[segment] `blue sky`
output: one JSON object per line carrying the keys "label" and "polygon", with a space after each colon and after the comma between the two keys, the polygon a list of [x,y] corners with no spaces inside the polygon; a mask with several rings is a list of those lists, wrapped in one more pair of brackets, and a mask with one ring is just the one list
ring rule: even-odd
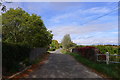
{"label": "blue sky", "polygon": [[118,5],[117,7],[118,3],[116,2],[19,2],[21,3],[15,2],[17,3],[12,3],[8,4],[7,2],[7,8],[11,8],[10,7],[14,8],[18,7],[18,6],[22,8],[30,14],[34,13],[42,17],[42,19],[44,22],[46,27],[50,30],[52,30],[52,32],[54,35],[54,39],[58,40],[60,42],[65,34],[70,34],[73,42],[79,44],[87,45],[96,44],[117,44],[118,42],[118,9],[117,11]]}

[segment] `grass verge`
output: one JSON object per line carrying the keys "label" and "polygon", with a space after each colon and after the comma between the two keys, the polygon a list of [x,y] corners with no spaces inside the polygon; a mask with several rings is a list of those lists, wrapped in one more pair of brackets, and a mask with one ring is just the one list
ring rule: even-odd
{"label": "grass verge", "polygon": [[62,51],[63,53],[68,54],[72,56],[79,62],[86,66],[91,68],[98,72],[104,74],[102,75],[106,75],[110,78],[115,78],[116,80],[120,80],[120,64],[111,64],[107,65],[106,63],[94,62],[87,59],[76,53],[73,53]]}

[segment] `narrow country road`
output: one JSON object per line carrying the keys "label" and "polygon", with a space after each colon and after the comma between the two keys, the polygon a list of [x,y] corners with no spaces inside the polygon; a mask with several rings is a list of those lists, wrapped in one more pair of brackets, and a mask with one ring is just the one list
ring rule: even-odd
{"label": "narrow country road", "polygon": [[100,76],[93,72],[92,72],[86,67],[79,63],[71,56],[66,54],[63,54],[59,51],[62,49],[58,49],[58,50],[51,52],[52,53],[49,57],[49,58],[45,63],[44,65],[39,68],[35,71],[29,74],[30,75],[26,78],[101,78]]}

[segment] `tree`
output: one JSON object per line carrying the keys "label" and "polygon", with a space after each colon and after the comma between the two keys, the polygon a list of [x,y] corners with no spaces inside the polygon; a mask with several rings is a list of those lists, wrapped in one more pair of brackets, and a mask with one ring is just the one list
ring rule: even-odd
{"label": "tree", "polygon": [[51,43],[53,35],[52,33],[51,35],[51,31],[48,31],[43,22],[40,16],[38,16],[35,14],[33,14],[31,15],[26,12],[20,8],[12,9],[12,8],[5,13],[3,13],[2,17],[3,17],[2,21],[3,25],[3,41],[7,42],[18,43],[27,44],[32,47],[49,47],[47,46]]}
{"label": "tree", "polygon": [[78,44],[73,43],[72,41],[69,45],[69,47],[74,47]]}
{"label": "tree", "polygon": [[73,46],[74,44],[71,40],[70,36],[71,35],[67,34],[63,37],[62,44],[62,45],[64,49],[67,49]]}
{"label": "tree", "polygon": [[59,44],[57,40],[52,40],[52,44],[51,42],[50,47],[53,49],[58,49],[59,48]]}
{"label": "tree", "polygon": [[59,43],[59,48],[62,48],[62,43]]}

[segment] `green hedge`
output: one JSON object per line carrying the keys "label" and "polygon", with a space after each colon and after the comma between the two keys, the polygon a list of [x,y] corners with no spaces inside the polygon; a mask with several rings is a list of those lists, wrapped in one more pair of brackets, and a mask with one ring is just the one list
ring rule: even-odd
{"label": "green hedge", "polygon": [[[102,52],[104,55],[107,51],[108,52],[111,54],[116,54],[120,55],[120,46],[108,45],[90,45],[97,48],[101,51],[99,52]],[[76,45],[76,48],[81,47],[86,47],[82,45],[78,45],[77,47]]]}
{"label": "green hedge", "polygon": [[3,42],[2,45],[2,61],[3,75],[10,75],[8,74],[13,73],[20,70],[21,66],[20,67],[20,62],[22,62],[27,65],[27,64],[29,60],[28,61],[29,57],[29,53],[31,49],[29,49],[31,48],[26,45],[20,44],[7,43]]}
{"label": "green hedge", "polygon": [[111,54],[120,54],[119,51],[120,51],[120,47],[118,46],[107,46],[99,45],[94,47],[98,48],[104,55],[107,51],[108,52]]}

